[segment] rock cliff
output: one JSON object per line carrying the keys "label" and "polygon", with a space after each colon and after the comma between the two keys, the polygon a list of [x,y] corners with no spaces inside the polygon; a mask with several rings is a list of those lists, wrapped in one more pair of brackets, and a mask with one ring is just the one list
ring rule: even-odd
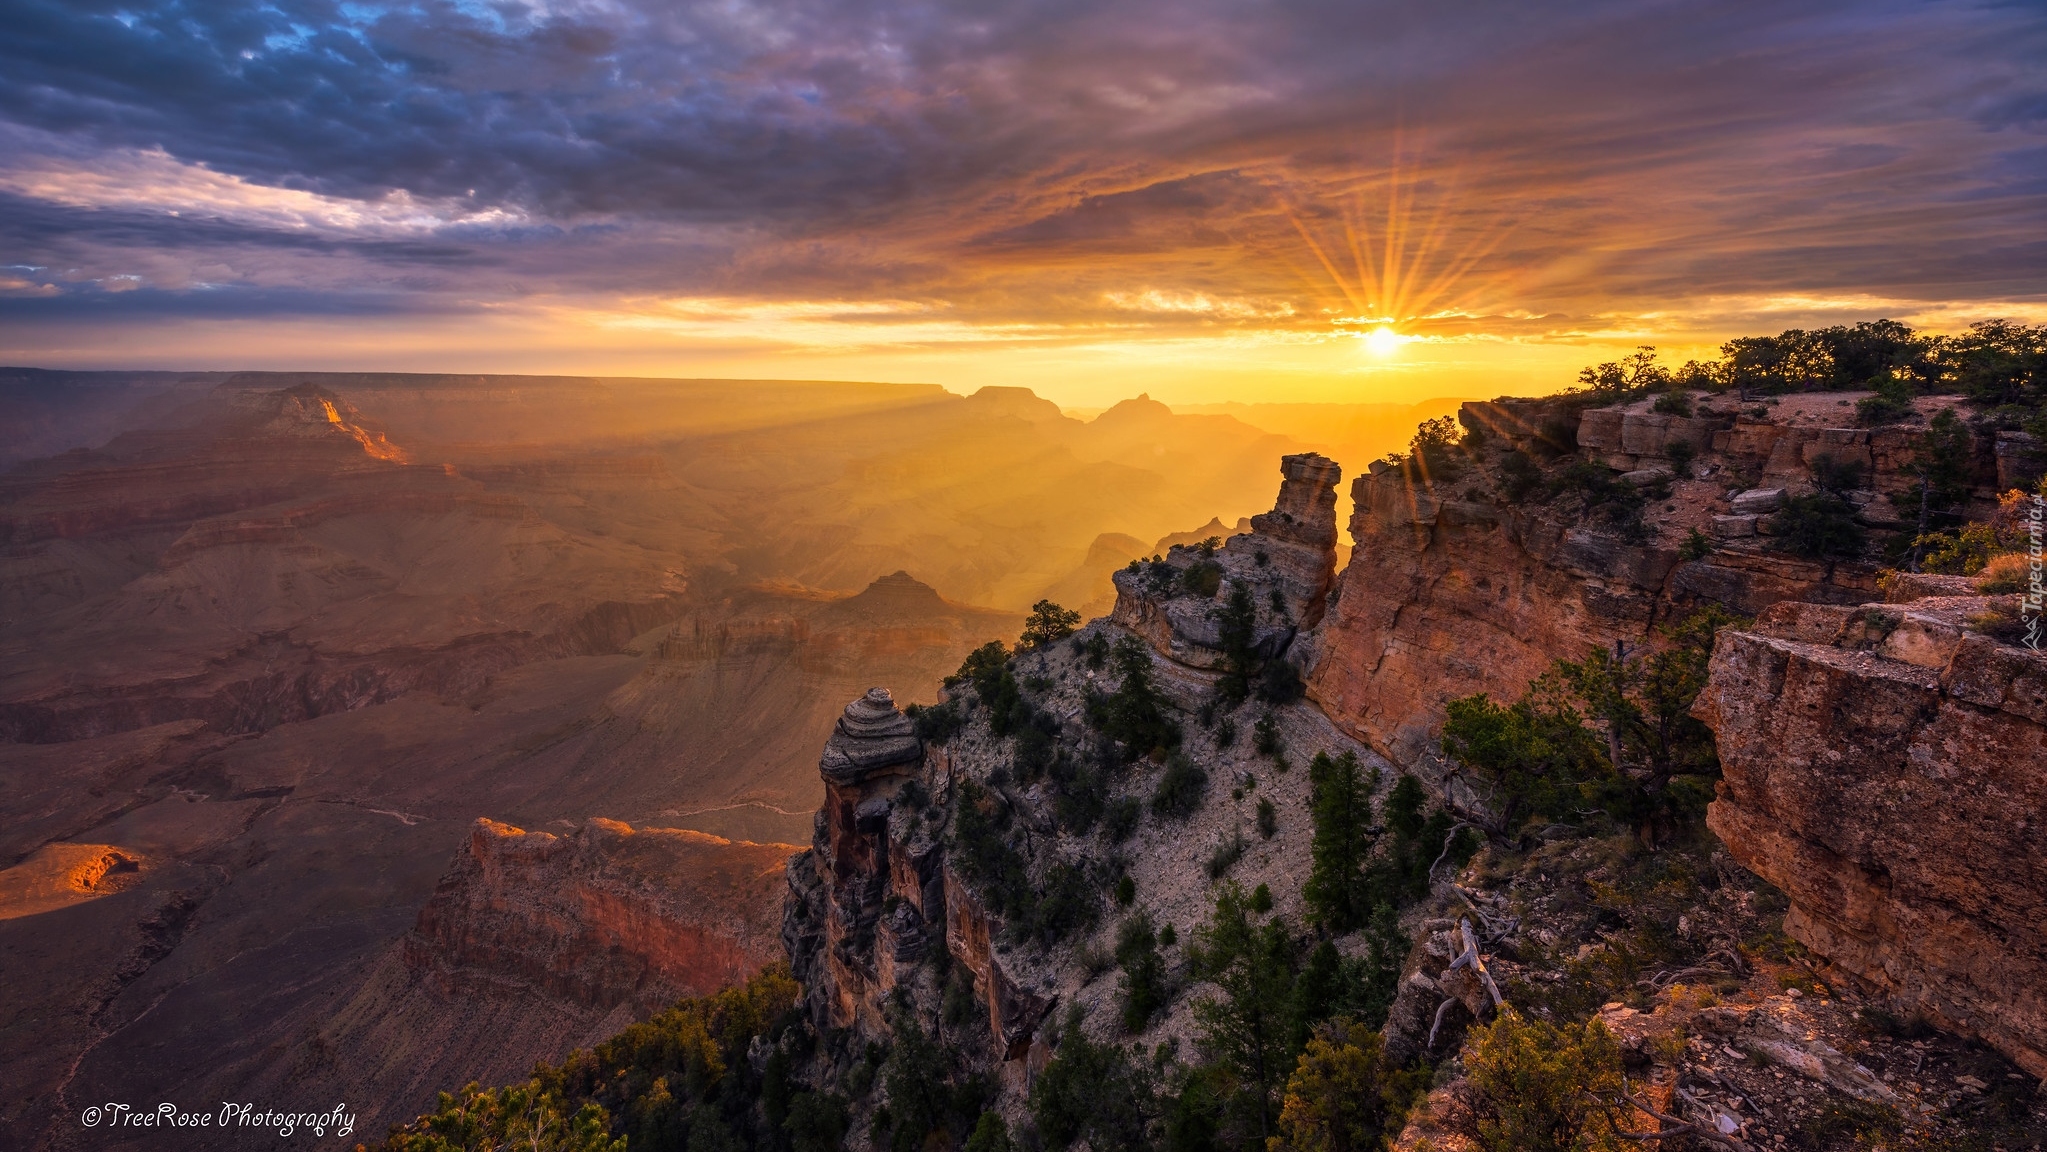
{"label": "rock cliff", "polygon": [[652,1014],[683,996],[701,995],[744,979],[781,954],[776,924],[786,846],[737,843],[683,829],[635,829],[615,821],[595,818],[568,836],[520,829],[479,817],[464,852],[440,882],[402,946],[407,965],[446,994],[465,992],[506,980],[522,981],[550,995],[602,1010],[628,1004],[640,1015]]}
{"label": "rock cliff", "polygon": [[1232,535],[1212,548],[1200,543],[1173,545],[1160,562],[1136,563],[1114,575],[1117,598],[1111,621],[1147,638],[1158,651],[1179,664],[1202,669],[1218,667],[1227,659],[1224,618],[1233,596],[1241,596],[1250,612],[1249,647],[1265,658],[1282,656],[1297,636],[1321,623],[1335,568],[1337,533],[1335,511],[1340,466],[1316,453],[1284,456],[1280,494],[1273,510],[1251,518],[1251,532]]}
{"label": "rock cliff", "polygon": [[1764,612],[1753,629],[1722,634],[1696,711],[1714,730],[1725,777],[1708,822],[1741,863],[1783,889],[1792,902],[1785,929],[1847,977],[1952,1030],[1985,1039],[2036,1076],[2047,1075],[2047,752],[2047,656],[1972,631],[1966,621],[1989,607],[1981,597],[1944,597],[1858,607],[1783,603]]}
{"label": "rock cliff", "polygon": [[[1709,602],[1749,617],[1782,600],[1854,605],[1876,597],[1877,552],[1853,559],[1807,560],[1771,546],[1769,517],[1787,495],[1813,491],[1813,471],[1822,456],[1861,475],[1846,496],[1862,529],[1876,541],[1903,527],[1915,482],[1904,472],[1918,428],[1844,428],[1847,400],[1816,393],[1737,413],[1731,399],[1701,399],[1692,417],[1653,412],[1651,401],[1577,411],[1549,400],[1466,403],[1458,418],[1477,444],[1448,452],[1433,469],[1423,461],[1377,462],[1353,483],[1352,560],[1338,579],[1328,620],[1314,646],[1308,693],[1340,724],[1397,762],[1426,770],[1447,700],[1480,692],[1511,700],[1554,659],[1647,640],[1656,625]],[[1604,523],[1587,512],[1593,497],[1548,497],[1530,462],[1571,458],[1604,467],[1586,482],[1598,486],[1625,480],[1638,502],[1632,522]],[[1977,501],[1989,501],[2017,459],[1979,440],[1974,467]],[[1713,543],[1706,555],[1687,558],[1693,530]],[[1931,396],[1918,402],[1926,412],[1958,400]],[[1509,456],[1524,468],[1518,489]]]}

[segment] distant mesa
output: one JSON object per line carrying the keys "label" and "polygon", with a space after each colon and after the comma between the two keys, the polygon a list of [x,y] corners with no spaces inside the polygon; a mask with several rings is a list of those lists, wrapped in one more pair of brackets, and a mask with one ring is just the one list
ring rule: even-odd
{"label": "distant mesa", "polygon": [[967,402],[996,414],[1015,417],[1034,423],[1044,423],[1066,419],[1058,406],[1050,401],[1039,397],[1028,388],[1012,386],[985,386],[966,397]]}
{"label": "distant mesa", "polygon": [[876,687],[846,706],[820,758],[820,771],[827,781],[842,785],[854,785],[881,769],[914,764],[922,758],[922,745],[909,718],[897,708],[888,688]]}
{"label": "distant mesa", "polygon": [[1104,412],[1093,422],[1099,426],[1116,424],[1148,422],[1172,418],[1173,412],[1168,406],[1149,397],[1148,393],[1142,393],[1137,397],[1121,401]]}

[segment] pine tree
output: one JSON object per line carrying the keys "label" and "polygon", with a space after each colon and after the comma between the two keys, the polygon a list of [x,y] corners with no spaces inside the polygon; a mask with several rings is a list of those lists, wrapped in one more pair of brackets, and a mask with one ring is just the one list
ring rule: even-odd
{"label": "pine tree", "polygon": [[1335,757],[1319,752],[1310,764],[1312,818],[1314,827],[1310,873],[1303,892],[1311,920],[1331,932],[1342,933],[1361,925],[1369,914],[1362,866],[1373,848],[1371,797],[1376,781],[1368,779],[1352,752]]}

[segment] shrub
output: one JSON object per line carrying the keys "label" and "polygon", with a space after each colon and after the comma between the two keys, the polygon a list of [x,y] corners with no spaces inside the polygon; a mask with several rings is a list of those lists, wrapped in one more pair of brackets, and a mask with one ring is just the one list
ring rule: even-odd
{"label": "shrub", "polygon": [[1690,395],[1685,391],[1673,389],[1658,396],[1652,406],[1652,410],[1657,413],[1685,417],[1693,416],[1693,405]]}
{"label": "shrub", "polygon": [[1712,539],[1695,527],[1690,529],[1685,540],[1679,545],[1679,553],[1682,559],[1688,562],[1694,562],[1704,559],[1716,549]]}
{"label": "shrub", "polygon": [[848,1101],[835,1093],[799,1092],[792,1097],[787,1117],[783,1122],[783,1128],[788,1134],[793,1152],[832,1152],[840,1148],[850,1124]]}
{"label": "shrub", "polygon": [[1352,1019],[1341,1018],[1319,1027],[1300,1055],[1287,1082],[1277,1124],[1278,1133],[1268,1145],[1270,1152],[1367,1152],[1398,1131],[1402,1119],[1417,1096],[1426,1089],[1425,1072],[1403,1072],[1385,1057],[1381,1035]]}
{"label": "shrub", "polygon": [[2031,585],[2031,561],[2027,555],[2019,553],[2007,553],[1991,558],[1976,576],[1976,590],[1985,595],[2026,591]]}
{"label": "shrub", "polygon": [[1211,560],[1201,560],[1182,571],[1180,579],[1182,589],[1188,593],[1201,598],[1212,598],[1220,588],[1224,572],[1219,564]]}
{"label": "shrub", "polygon": [[1265,711],[1254,725],[1253,741],[1255,750],[1263,755],[1272,756],[1278,755],[1284,750],[1276,718],[1271,711]]}
{"label": "shrub", "polygon": [[1276,833],[1277,828],[1276,815],[1276,808],[1269,798],[1261,797],[1257,805],[1256,826],[1262,838],[1271,839]]}
{"label": "shrub", "polygon": [[1916,538],[1914,544],[1923,551],[1921,567],[1924,572],[1953,575],[1974,575],[1984,569],[1999,549],[1992,525],[1978,522],[1965,525],[1957,532],[1929,533]]}
{"label": "shrub", "polygon": [[1062,862],[1053,865],[1047,872],[1042,895],[1028,903],[1024,915],[1012,922],[1011,929],[1019,938],[1033,939],[1049,948],[1066,938],[1089,931],[1099,921],[1100,907],[1098,889],[1089,880],[1086,870],[1078,865]]}
{"label": "shrub", "polygon": [[1422,466],[1425,476],[1437,481],[1452,479],[1459,463],[1455,451],[1462,435],[1454,417],[1446,415],[1421,422],[1410,442],[1410,457]]}
{"label": "shrub", "polygon": [[1858,425],[1871,427],[1903,421],[1915,415],[1913,401],[1916,391],[1909,379],[1894,372],[1872,381],[1873,394],[1859,401],[1856,406]]}
{"label": "shrub", "polygon": [[1079,612],[1067,609],[1048,599],[1042,599],[1033,605],[1019,640],[1019,647],[1037,647],[1055,642],[1073,634],[1082,620]]}
{"label": "shrub", "polygon": [[1690,440],[1677,440],[1667,446],[1666,453],[1676,477],[1680,479],[1690,478],[1697,449]]}
{"label": "shrub", "polygon": [[1150,1120],[1156,1109],[1155,1090],[1147,1070],[1116,1045],[1092,1043],[1085,1034],[1080,1006],[1072,1006],[1060,1031],[1056,1056],[1036,1079],[1029,1094],[1029,1107],[1037,1128],[1050,1147],[1062,1150],[1083,1139],[1094,1149],[1143,1147]]}
{"label": "shrub", "polygon": [[909,704],[905,709],[906,714],[912,719],[917,735],[928,743],[941,745],[949,742],[964,727],[965,719],[956,701],[949,701],[936,705]]}
{"label": "shrub", "polygon": [[1178,819],[1188,818],[1199,805],[1208,783],[1208,776],[1204,769],[1183,753],[1175,752],[1168,757],[1166,768],[1155,788],[1152,800],[1152,809],[1157,815]]}
{"label": "shrub", "polygon": [[1820,491],[1806,495],[1787,498],[1782,509],[1771,519],[1775,534],[1774,548],[1808,559],[1830,559],[1851,558],[1861,553],[1867,536],[1856,519],[1853,506],[1834,492]]}
{"label": "shrub", "polygon": [[1126,874],[1117,881],[1114,890],[1115,901],[1119,907],[1129,907],[1134,901],[1136,892],[1134,878]]}
{"label": "shrub", "polygon": [[1553,676],[1539,680],[1519,702],[1502,707],[1484,694],[1448,701],[1441,742],[1445,755],[1478,774],[1492,790],[1497,824],[1491,831],[1501,835],[1513,834],[1532,815],[1560,816],[1577,807],[1578,785],[1601,772],[1600,745],[1564,692],[1561,683]]}
{"label": "shrub", "polygon": [[1579,1152],[1620,1147],[1603,1102],[1618,1096],[1623,1086],[1618,1045],[1600,1021],[1556,1027],[1541,1021],[1525,1019],[1508,1007],[1489,1025],[1475,1029],[1466,1048],[1466,1073],[1474,1089],[1479,1143],[1490,1152]]}
{"label": "shrub", "polygon": [[[1219,842],[1212,852],[1205,866],[1206,874],[1211,881],[1218,879],[1228,871],[1244,855],[1247,845],[1240,833],[1233,833],[1229,839]],[[1269,907],[1270,896],[1268,891],[1267,899]]]}
{"label": "shrub", "polygon": [[1121,760],[1128,762],[1155,751],[1177,748],[1182,738],[1180,726],[1165,715],[1169,706],[1152,681],[1152,663],[1150,650],[1132,636],[1118,642],[1111,655],[1122,680],[1114,693],[1090,695],[1086,707],[1091,724],[1119,745]]}
{"label": "shrub", "polygon": [[1499,466],[1502,494],[1511,503],[1520,503],[1543,488],[1544,482],[1540,467],[1524,452],[1516,450],[1508,452],[1502,459]]}
{"label": "shrub", "polygon": [[1231,718],[1226,716],[1219,719],[1214,729],[1214,739],[1218,748],[1228,748],[1234,743],[1237,733],[1235,721]]}
{"label": "shrub", "polygon": [[[487,1090],[471,1082],[458,1094],[440,1093],[436,1111],[405,1127],[394,1130],[383,1147],[391,1152],[441,1152],[445,1149],[509,1146],[514,1140],[554,1152],[623,1152],[628,1140],[609,1136],[610,1116],[597,1103],[586,1103],[571,1116],[561,1114],[562,1102],[544,1091],[537,1079],[527,1085]],[[664,1103],[669,1099],[665,1083],[658,1092]]]}
{"label": "shrub", "polygon": [[1166,969],[1158,950],[1158,941],[1149,917],[1141,912],[1124,921],[1118,930],[1115,958],[1123,973],[1119,985],[1122,996],[1121,1020],[1125,1030],[1132,1033],[1141,1032],[1160,1009],[1164,1007],[1168,999]]}
{"label": "shrub", "polygon": [[1839,494],[1861,487],[1865,473],[1865,466],[1860,460],[1842,460],[1830,454],[1822,454],[1814,458],[1809,467],[1809,472],[1814,482],[1822,491]]}
{"label": "shrub", "polygon": [[1089,668],[1098,671],[1102,669],[1110,652],[1110,643],[1105,633],[1098,631],[1091,633],[1084,638],[1075,638],[1074,647],[1077,654],[1081,655]]}
{"label": "shrub", "polygon": [[1134,797],[1119,797],[1108,805],[1103,817],[1103,828],[1111,843],[1121,843],[1134,833],[1141,816],[1142,804]]}

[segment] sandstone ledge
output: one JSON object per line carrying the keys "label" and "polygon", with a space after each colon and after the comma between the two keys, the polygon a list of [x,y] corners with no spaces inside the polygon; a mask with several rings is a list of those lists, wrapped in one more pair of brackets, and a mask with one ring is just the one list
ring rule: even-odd
{"label": "sandstone ledge", "polygon": [[1696,713],[1715,730],[1725,776],[1707,822],[1743,864],[1785,890],[1792,903],[1785,929],[1846,975],[1950,1029],[1984,1039],[2037,1077],[2047,1070],[2047,800],[2047,656],[1966,631],[1962,621],[1985,605],[1983,598],[1954,597],[1860,608],[1786,603],[1765,613],[1753,630],[1722,635]]}

